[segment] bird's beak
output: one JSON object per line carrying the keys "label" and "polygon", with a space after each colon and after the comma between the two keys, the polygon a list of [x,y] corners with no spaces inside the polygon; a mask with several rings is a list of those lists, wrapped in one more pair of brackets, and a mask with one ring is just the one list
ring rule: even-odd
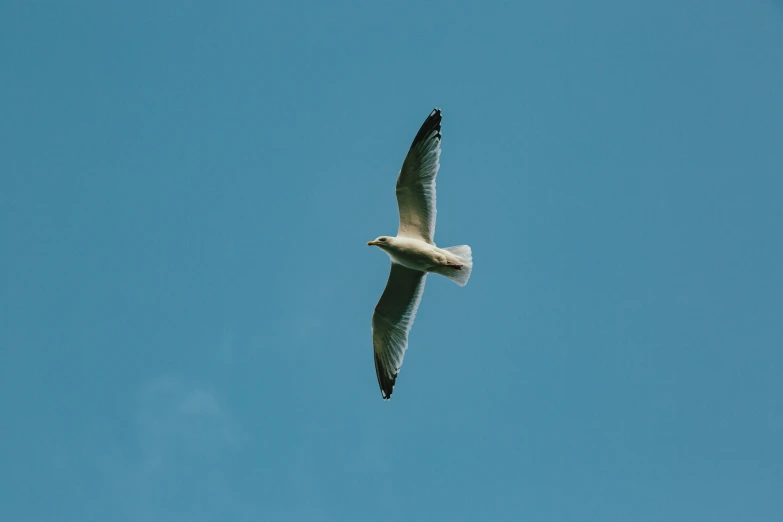
{"label": "bird's beak", "polygon": [[377,244],[378,243],[374,240],[372,241],[370,241],[366,244],[369,246],[373,246]]}

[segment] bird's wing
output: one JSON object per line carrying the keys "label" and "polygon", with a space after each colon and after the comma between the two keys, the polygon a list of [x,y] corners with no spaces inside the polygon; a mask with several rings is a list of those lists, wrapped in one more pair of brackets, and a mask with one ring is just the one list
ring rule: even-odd
{"label": "bird's wing", "polygon": [[392,262],[389,278],[384,291],[375,308],[372,321],[374,356],[377,378],[384,399],[388,399],[391,395],[408,343],[408,335],[414,320],[425,285],[426,273],[408,268],[402,265]]}
{"label": "bird's wing", "polygon": [[396,192],[400,217],[398,235],[420,239],[433,244],[436,216],[436,195],[435,180],[439,167],[441,132],[441,111],[436,108],[430,114],[421,127],[413,141],[397,179]]}

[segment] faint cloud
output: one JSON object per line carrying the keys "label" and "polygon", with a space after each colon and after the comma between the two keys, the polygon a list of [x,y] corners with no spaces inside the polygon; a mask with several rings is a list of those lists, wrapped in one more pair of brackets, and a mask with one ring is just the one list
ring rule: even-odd
{"label": "faint cloud", "polygon": [[159,377],[144,384],[139,393],[139,405],[136,419],[139,439],[145,462],[153,467],[161,464],[171,455],[191,452],[209,456],[221,450],[238,447],[241,437],[241,431],[237,423],[223,407],[213,391],[205,387],[187,383],[179,377],[168,375]]}
{"label": "faint cloud", "polygon": [[189,415],[205,415],[216,416],[222,413],[217,401],[211,392],[196,389],[189,392],[184,398],[179,408],[180,412]]}
{"label": "faint cloud", "polygon": [[[256,520],[251,507],[240,503],[230,485],[230,465],[232,454],[236,455],[245,437],[243,430],[217,392],[209,386],[175,375],[162,375],[143,383],[136,389],[129,420],[131,429],[126,437],[96,434],[101,443],[96,452],[96,465],[107,481],[107,494],[121,510],[122,515],[113,519],[137,522],[162,521],[170,522],[212,520],[215,513],[225,513],[230,520]],[[188,500],[182,502],[184,491]]]}
{"label": "faint cloud", "polygon": [[299,295],[297,301],[297,310],[291,321],[295,339],[301,343],[305,343],[319,336],[328,325],[326,319],[334,311],[329,310],[333,305],[334,297],[338,290],[338,282],[333,280],[325,280],[307,288],[307,293]]}
{"label": "faint cloud", "polygon": [[307,340],[315,336],[323,329],[325,322],[321,317],[313,314],[306,315],[302,315],[296,319],[294,331],[298,340],[303,341]]}
{"label": "faint cloud", "polygon": [[233,329],[232,329],[225,332],[219,345],[217,352],[220,362],[231,365],[235,362],[236,356],[236,341]]}

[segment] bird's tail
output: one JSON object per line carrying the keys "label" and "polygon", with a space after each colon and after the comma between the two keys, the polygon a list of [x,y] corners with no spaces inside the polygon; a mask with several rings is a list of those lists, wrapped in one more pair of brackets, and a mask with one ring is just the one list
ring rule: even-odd
{"label": "bird's tail", "polygon": [[460,245],[442,249],[453,255],[458,259],[459,267],[442,267],[438,272],[447,277],[461,286],[465,286],[470,278],[473,264],[472,257],[472,251],[469,245]]}

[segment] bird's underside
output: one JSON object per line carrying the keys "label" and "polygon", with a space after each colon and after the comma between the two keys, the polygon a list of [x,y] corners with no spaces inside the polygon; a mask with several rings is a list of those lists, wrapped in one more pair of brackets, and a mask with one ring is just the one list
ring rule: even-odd
{"label": "bird's underside", "polygon": [[396,187],[399,215],[399,229],[396,237],[382,236],[367,244],[377,246],[390,256],[392,262],[388,281],[382,295],[375,308],[372,321],[374,356],[377,379],[384,399],[390,398],[408,345],[408,336],[416,315],[428,273],[436,273],[446,276],[463,286],[467,283],[472,267],[472,252],[467,245],[439,249],[434,242],[436,211],[435,178],[439,169],[441,130],[441,111],[436,108],[430,114],[421,127],[413,141],[398,176]]}

